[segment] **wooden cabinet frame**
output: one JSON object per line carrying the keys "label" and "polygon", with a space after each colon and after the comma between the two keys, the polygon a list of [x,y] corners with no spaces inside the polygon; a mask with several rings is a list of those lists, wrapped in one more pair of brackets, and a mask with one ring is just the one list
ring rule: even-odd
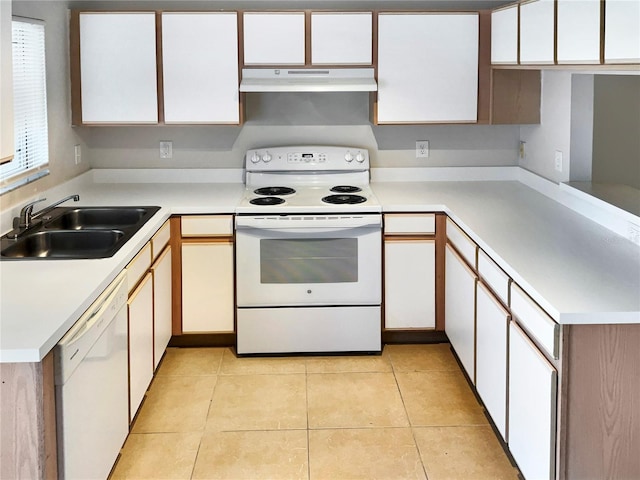
{"label": "wooden cabinet frame", "polygon": [[[154,13],[156,28],[156,71],[158,119],[157,125],[164,125],[164,94],[162,44],[162,13],[173,13],[173,10],[134,10],[130,11],[120,10],[106,10],[76,9],[70,11],[70,22],[69,26],[70,38],[69,50],[70,62],[71,108],[71,124],[77,126],[83,125],[82,110],[82,97],[80,47],[80,14],[85,13]],[[236,13],[238,17],[238,79],[241,79],[241,67],[243,63],[243,56],[241,39],[242,31],[241,11],[230,10],[226,13]],[[223,122],[209,123],[201,123],[205,125],[242,125],[244,121],[244,95],[239,93],[239,123],[227,123]],[[216,13],[216,10],[204,11],[194,11],[184,10],[185,13]],[[99,126],[130,125],[121,123],[108,124],[100,122]],[[183,10],[176,10],[176,12],[183,12]],[[199,123],[192,123],[188,125],[195,125]]]}

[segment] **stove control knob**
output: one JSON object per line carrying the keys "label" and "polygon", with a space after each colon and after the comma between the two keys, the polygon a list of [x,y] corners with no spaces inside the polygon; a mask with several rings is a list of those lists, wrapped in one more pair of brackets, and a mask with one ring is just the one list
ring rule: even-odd
{"label": "stove control knob", "polygon": [[271,161],[272,160],[272,156],[267,152],[263,155],[262,160],[267,163]]}
{"label": "stove control knob", "polygon": [[258,163],[261,159],[260,155],[256,152],[254,152],[250,158],[252,163]]}
{"label": "stove control knob", "polygon": [[365,158],[363,154],[360,152],[358,152],[356,156],[356,161],[360,163],[364,162]]}
{"label": "stove control knob", "polygon": [[354,157],[353,156],[350,152],[347,152],[344,158],[348,162],[352,162]]}

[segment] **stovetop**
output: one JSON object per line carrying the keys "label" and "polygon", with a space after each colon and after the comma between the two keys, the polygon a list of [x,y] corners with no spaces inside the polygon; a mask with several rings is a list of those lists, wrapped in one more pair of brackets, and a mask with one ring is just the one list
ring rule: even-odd
{"label": "stovetop", "polygon": [[259,213],[272,214],[333,212],[337,213],[372,212],[381,212],[381,207],[369,185],[369,156],[367,150],[353,147],[323,146],[285,146],[250,150],[245,155],[246,183],[245,194],[237,210],[237,214],[252,214]]}
{"label": "stovetop", "polygon": [[[306,186],[298,185],[294,186],[295,193],[283,195],[261,195],[255,193],[257,186],[247,186],[243,199],[236,210],[238,214],[249,213],[308,213],[331,212],[381,212],[381,207],[368,184],[356,186],[360,190],[356,193],[336,193],[331,191],[332,185],[316,185]],[[330,203],[322,200],[328,197],[341,203]],[[252,203],[267,198],[264,205]]]}

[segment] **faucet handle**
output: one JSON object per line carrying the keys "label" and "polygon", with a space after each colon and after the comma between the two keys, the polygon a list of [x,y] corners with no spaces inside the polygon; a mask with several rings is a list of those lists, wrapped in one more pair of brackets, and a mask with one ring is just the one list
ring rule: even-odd
{"label": "faucet handle", "polygon": [[17,216],[14,220],[14,224],[16,223],[16,219],[19,221],[17,227],[24,228],[28,228],[31,223],[31,216],[34,205],[38,203],[46,200],[46,198],[42,198],[28,203],[21,208],[19,219]]}

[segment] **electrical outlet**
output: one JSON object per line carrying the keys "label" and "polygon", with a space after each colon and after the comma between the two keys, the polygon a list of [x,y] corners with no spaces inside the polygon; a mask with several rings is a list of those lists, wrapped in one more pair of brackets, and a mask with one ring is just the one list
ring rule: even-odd
{"label": "electrical outlet", "polygon": [[160,151],[160,158],[163,159],[171,159],[172,157],[172,141],[160,141],[159,149]]}
{"label": "electrical outlet", "polygon": [[563,172],[563,155],[561,151],[556,150],[555,153],[555,170],[559,172]]}
{"label": "electrical outlet", "polygon": [[416,141],[416,158],[428,158],[429,156],[429,141],[427,140],[418,140],[420,141]]}
{"label": "electrical outlet", "polygon": [[79,144],[74,146],[74,159],[75,165],[76,165],[80,164],[82,160],[81,151],[81,144],[80,146]]}
{"label": "electrical outlet", "polygon": [[640,245],[640,226],[629,221],[628,226],[628,239],[635,243],[635,244]]}
{"label": "electrical outlet", "polygon": [[519,158],[523,160],[526,158],[526,142],[522,141],[520,141],[519,144]]}

